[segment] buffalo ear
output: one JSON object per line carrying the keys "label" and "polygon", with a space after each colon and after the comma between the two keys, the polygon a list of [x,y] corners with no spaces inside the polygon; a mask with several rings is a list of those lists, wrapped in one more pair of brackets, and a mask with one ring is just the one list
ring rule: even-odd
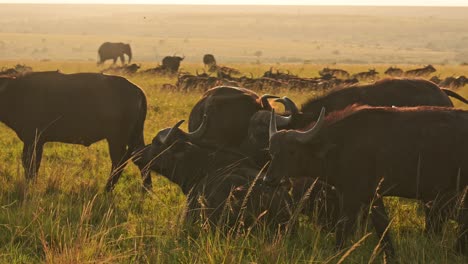
{"label": "buffalo ear", "polygon": [[319,159],[324,159],[330,152],[330,151],[334,150],[337,146],[336,144],[331,143],[327,143],[325,144],[319,148],[319,150],[315,153],[316,157],[321,158]]}

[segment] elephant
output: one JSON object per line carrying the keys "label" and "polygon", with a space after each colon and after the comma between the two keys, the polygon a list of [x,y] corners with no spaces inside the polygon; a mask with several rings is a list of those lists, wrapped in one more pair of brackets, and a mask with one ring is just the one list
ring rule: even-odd
{"label": "elephant", "polygon": [[125,61],[124,54],[128,54],[128,63],[131,63],[132,55],[132,53],[131,48],[129,44],[121,43],[122,42],[117,43],[105,42],[99,47],[98,52],[99,58],[98,65],[99,65],[103,64],[106,60],[113,59],[113,64],[115,64],[117,60],[117,58],[120,58],[121,63],[125,65]]}

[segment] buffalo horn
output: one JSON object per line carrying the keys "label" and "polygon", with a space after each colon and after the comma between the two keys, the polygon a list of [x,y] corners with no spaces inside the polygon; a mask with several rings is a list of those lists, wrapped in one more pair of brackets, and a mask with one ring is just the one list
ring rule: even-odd
{"label": "buffalo horn", "polygon": [[272,136],[277,133],[276,120],[276,116],[274,108],[273,110],[272,108],[270,120],[269,135],[270,141],[272,137]]}
{"label": "buffalo horn", "polygon": [[299,112],[299,110],[293,101],[289,98],[285,96],[282,98],[280,98],[274,101],[282,103],[284,106],[286,111],[290,112],[292,115],[300,113]]}
{"label": "buffalo horn", "polygon": [[276,114],[275,113],[276,124],[274,125],[281,127],[285,127],[289,125],[291,121],[292,117],[290,116],[284,116]]}
{"label": "buffalo horn", "polygon": [[263,109],[267,110],[271,110],[272,108],[268,100],[268,99],[275,98],[280,98],[277,96],[267,94],[263,94],[265,95],[262,95],[260,99],[262,107],[263,107]]}
{"label": "buffalo horn", "polygon": [[166,141],[174,132],[185,120],[181,120],[179,121],[170,129],[166,135],[161,135],[160,142],[163,144],[165,144]]}
{"label": "buffalo horn", "polygon": [[324,123],[325,109],[323,106],[319,116],[319,117],[315,124],[312,128],[308,130],[303,132],[299,131],[291,131],[295,134],[296,140],[302,143],[307,143],[310,141],[317,135],[321,128]]}
{"label": "buffalo horn", "polygon": [[203,117],[202,123],[200,125],[195,131],[186,133],[186,134],[190,140],[197,139],[201,137],[205,133],[207,126],[207,116],[206,113]]}

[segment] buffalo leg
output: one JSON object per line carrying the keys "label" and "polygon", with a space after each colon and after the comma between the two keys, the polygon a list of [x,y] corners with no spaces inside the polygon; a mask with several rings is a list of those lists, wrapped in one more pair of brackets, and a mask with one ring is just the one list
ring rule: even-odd
{"label": "buffalo leg", "polygon": [[458,234],[457,243],[456,247],[457,251],[463,254],[468,254],[468,198],[468,187],[465,187],[463,193],[460,195],[461,199],[459,204],[458,213],[458,230],[459,228]]}
{"label": "buffalo leg", "polygon": [[355,203],[348,198],[343,197],[342,200],[341,212],[341,216],[336,225],[336,248],[341,249],[343,248],[347,239],[351,233],[353,228],[355,227],[357,215],[360,210],[360,203]]}
{"label": "buffalo leg", "polygon": [[385,252],[388,257],[394,257],[394,251],[391,240],[390,236],[387,229],[389,226],[389,221],[388,216],[385,210],[382,197],[378,196],[374,201],[372,205],[371,214],[371,219],[377,234],[381,239],[383,248]]}
{"label": "buffalo leg", "polygon": [[450,203],[448,196],[444,196],[440,198],[436,198],[431,205],[425,204],[424,208],[425,210],[426,224],[425,231],[426,233],[433,232],[436,234],[440,234],[442,230],[442,226],[450,212],[449,211],[449,206],[446,206]]}
{"label": "buffalo leg", "polygon": [[151,174],[149,168],[146,168],[146,164],[137,161],[139,157],[138,153],[140,149],[141,150],[145,148],[144,137],[143,132],[140,132],[134,141],[130,142],[128,146],[128,151],[132,157],[131,157],[133,162],[138,166],[143,180],[144,189],[147,190],[151,190],[152,188],[152,183]]}
{"label": "buffalo leg", "polygon": [[109,140],[108,139],[109,150],[112,163],[111,173],[106,185],[106,191],[111,191],[119,179],[125,166],[127,161],[130,157],[130,156],[127,150],[126,145],[115,143]]}
{"label": "buffalo leg", "polygon": [[25,175],[28,180],[36,178],[40,165],[42,157],[43,149],[43,143],[39,142],[35,142],[33,141],[31,142],[25,142],[23,147],[22,160],[23,166],[25,171]]}

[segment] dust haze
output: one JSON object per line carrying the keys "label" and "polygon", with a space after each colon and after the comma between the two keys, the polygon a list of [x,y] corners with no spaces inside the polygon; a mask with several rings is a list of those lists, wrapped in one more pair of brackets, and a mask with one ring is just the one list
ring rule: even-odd
{"label": "dust haze", "polygon": [[456,7],[365,7],[231,6],[184,6],[78,5],[0,5],[0,59],[69,60],[97,61],[97,48],[104,41],[131,43],[135,61],[159,61],[166,55],[185,55],[188,62],[200,62],[204,53],[214,53],[218,60],[225,63],[263,62],[268,63],[345,63],[368,64],[372,63],[419,64],[427,63],[444,64],[456,64],[468,62],[468,8]]}

